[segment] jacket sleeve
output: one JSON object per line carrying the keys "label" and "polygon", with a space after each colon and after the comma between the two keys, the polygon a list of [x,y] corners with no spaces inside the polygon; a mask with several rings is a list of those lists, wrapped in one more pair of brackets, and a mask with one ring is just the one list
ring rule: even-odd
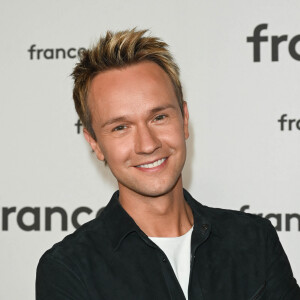
{"label": "jacket sleeve", "polygon": [[61,261],[52,257],[51,255],[44,254],[40,260],[37,268],[36,279],[36,300],[88,300],[89,298],[84,284],[76,274],[73,270],[72,270]]}
{"label": "jacket sleeve", "polygon": [[266,290],[268,297],[267,299],[290,300],[300,300],[300,289],[293,275],[290,264],[286,255],[280,242],[276,230],[268,219],[267,229],[268,227],[267,254],[267,260],[268,264],[267,269],[267,277]]}

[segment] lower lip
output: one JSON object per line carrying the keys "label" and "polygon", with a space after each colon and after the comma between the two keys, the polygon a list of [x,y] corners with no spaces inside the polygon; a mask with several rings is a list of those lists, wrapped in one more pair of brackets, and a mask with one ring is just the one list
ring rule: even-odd
{"label": "lower lip", "polygon": [[144,172],[156,172],[164,168],[167,162],[168,158],[166,158],[164,162],[161,165],[151,168],[135,167],[137,169]]}

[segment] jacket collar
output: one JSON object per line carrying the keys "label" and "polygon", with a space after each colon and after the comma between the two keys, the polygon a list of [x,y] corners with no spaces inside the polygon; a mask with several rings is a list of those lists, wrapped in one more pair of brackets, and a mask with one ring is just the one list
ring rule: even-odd
{"label": "jacket collar", "polygon": [[[125,238],[130,234],[134,232],[138,233],[143,240],[151,246],[153,246],[152,242],[143,231],[139,228],[135,222],[125,210],[124,210],[119,201],[119,191],[116,191],[111,198],[111,199],[101,214],[101,219],[102,217],[105,224],[106,230],[112,242],[113,249],[117,250],[120,245]],[[211,221],[209,215],[205,213],[204,207],[198,202],[183,188],[184,197],[187,202],[191,208],[193,213],[194,219],[194,226],[192,239],[194,240],[192,243],[192,253],[195,251],[198,245],[208,238],[211,230]]]}

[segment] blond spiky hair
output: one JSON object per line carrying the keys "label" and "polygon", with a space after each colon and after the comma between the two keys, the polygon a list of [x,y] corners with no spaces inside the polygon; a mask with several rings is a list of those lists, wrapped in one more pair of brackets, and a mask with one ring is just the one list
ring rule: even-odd
{"label": "blond spiky hair", "polygon": [[180,108],[183,114],[183,98],[181,84],[179,78],[179,69],[168,49],[168,45],[157,37],[145,36],[148,30],[143,30],[139,31],[135,29],[130,30],[115,32],[108,31],[105,37],[101,37],[96,45],[90,49],[82,51],[80,56],[80,60],[76,65],[71,75],[74,80],[73,97],[76,110],[83,125],[96,141],[96,137],[92,125],[92,117],[87,103],[87,99],[89,87],[93,78],[101,72],[111,69],[125,67],[143,61],[151,61],[159,65],[167,74],[172,82]]}

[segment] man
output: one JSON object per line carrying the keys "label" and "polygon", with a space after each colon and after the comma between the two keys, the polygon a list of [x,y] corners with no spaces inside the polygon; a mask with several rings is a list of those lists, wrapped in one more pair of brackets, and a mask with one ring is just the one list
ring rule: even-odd
{"label": "man", "polygon": [[73,96],[77,112],[84,125],[84,135],[99,160],[106,162],[118,182],[119,191],[115,193],[101,214],[94,220],[86,224],[47,251],[40,260],[37,272],[36,292],[38,300],[52,299],[93,300],[176,299],[235,300],[250,299],[300,299],[300,292],[286,256],[279,241],[275,230],[268,220],[249,214],[206,207],[197,202],[183,187],[181,174],[186,156],[185,140],[189,137],[188,124],[189,115],[187,105],[183,100],[178,68],[167,49],[167,45],[158,38],[146,36],[146,31],[131,30],[117,33],[108,32],[93,48],[84,52],[73,73],[74,83]]}

